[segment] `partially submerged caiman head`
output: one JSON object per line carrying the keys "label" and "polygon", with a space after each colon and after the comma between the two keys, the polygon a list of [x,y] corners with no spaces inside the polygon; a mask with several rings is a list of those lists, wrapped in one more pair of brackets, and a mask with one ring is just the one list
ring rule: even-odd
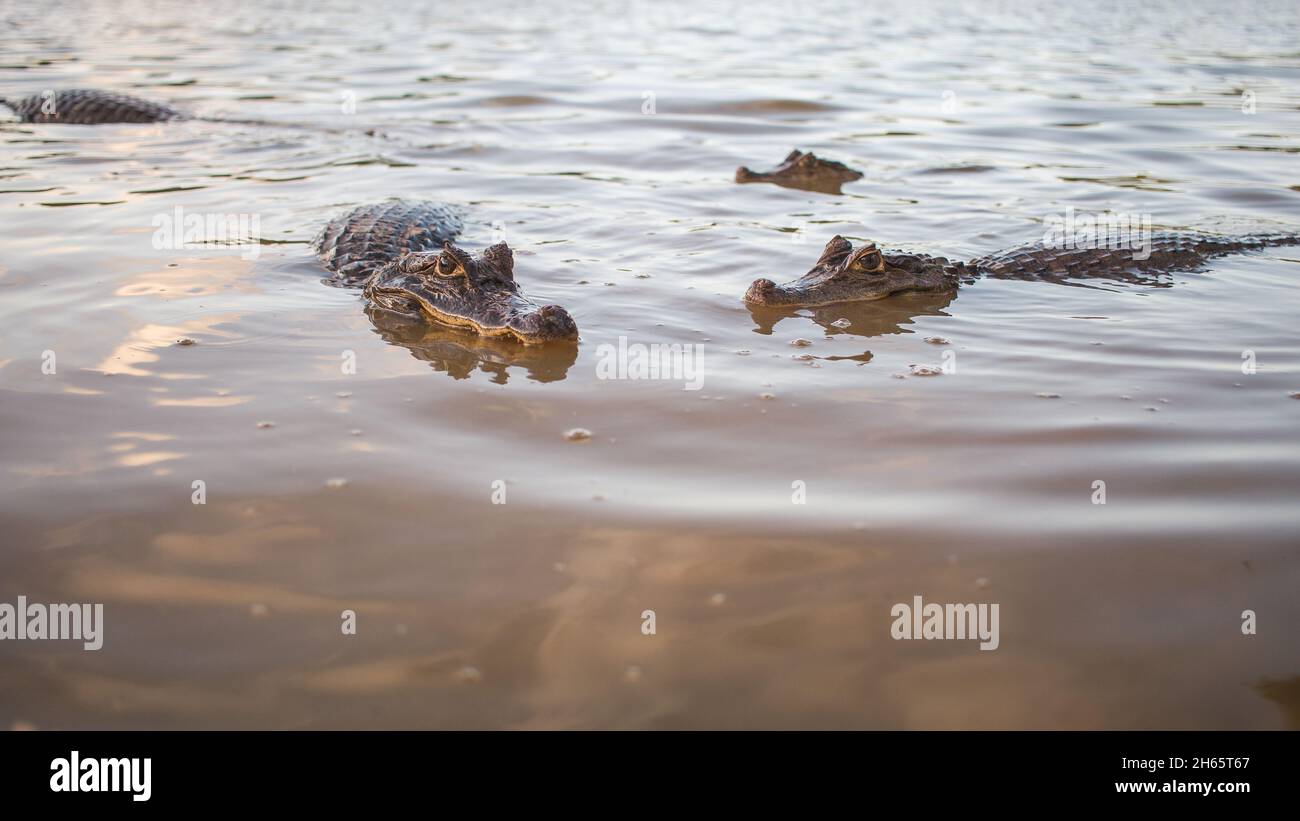
{"label": "partially submerged caiman head", "polygon": [[861,179],[863,174],[839,162],[820,158],[811,153],[805,153],[795,149],[771,172],[755,172],[744,166],[737,169],[734,181],[738,183],[768,182],[783,186],[826,193],[840,194],[843,183]]}
{"label": "partially submerged caiman head", "polygon": [[513,254],[504,242],[495,244],[476,256],[446,241],[442,251],[412,252],[378,269],[364,284],[364,294],[375,307],[410,316],[418,316],[451,326],[466,328],[486,336],[511,338],[526,345],[577,340],[578,328],[569,313],[557,305],[539,306],[520,292],[513,275]]}
{"label": "partially submerged caiman head", "polygon": [[907,254],[884,254],[870,242],[855,250],[847,239],[837,235],[826,246],[821,256],[809,272],[799,279],[780,285],[768,279],[755,280],[745,294],[745,301],[753,305],[772,307],[818,306],[840,302],[881,299],[905,291],[955,291],[958,286],[962,263],[951,264],[946,258]]}

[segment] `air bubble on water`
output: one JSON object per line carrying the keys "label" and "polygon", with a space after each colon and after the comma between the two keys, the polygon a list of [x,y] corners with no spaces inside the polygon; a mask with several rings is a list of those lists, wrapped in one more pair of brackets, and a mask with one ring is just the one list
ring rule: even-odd
{"label": "air bubble on water", "polygon": [[789,342],[790,345],[796,347],[804,347],[811,346],[814,342],[805,338],[796,338]]}
{"label": "air bubble on water", "polygon": [[250,605],[249,610],[250,615],[255,618],[266,618],[269,614],[269,607],[263,603],[254,603]]}
{"label": "air bubble on water", "polygon": [[939,366],[920,364],[914,364],[910,366],[912,375],[921,376],[937,376],[942,374],[942,370]]}
{"label": "air bubble on water", "polygon": [[840,318],[830,323],[833,327],[840,328],[846,328],[850,327],[852,323],[849,319],[845,318]]}
{"label": "air bubble on water", "polygon": [[564,432],[564,438],[569,441],[576,442],[587,441],[591,439],[593,434],[590,430],[583,428],[574,428]]}
{"label": "air bubble on water", "polygon": [[765,400],[771,400],[775,398],[775,394],[769,392],[759,393],[759,398]]}
{"label": "air bubble on water", "polygon": [[710,606],[719,607],[726,603],[727,597],[725,593],[719,592],[712,595],[709,600]]}
{"label": "air bubble on water", "polygon": [[990,586],[990,580],[985,577],[980,577],[975,580],[975,586],[982,589]]}
{"label": "air bubble on water", "polygon": [[331,489],[339,489],[345,487],[348,483],[348,479],[340,477],[334,477],[336,478],[331,478],[325,481],[325,487]]}
{"label": "air bubble on water", "polygon": [[1061,395],[1057,393],[1045,392],[1040,392],[1035,395],[1039,398],[1046,399],[1057,399],[1061,398]]}
{"label": "air bubble on water", "polygon": [[924,339],[924,341],[930,344],[937,345],[945,345],[950,344],[950,340],[940,336],[931,336]]}
{"label": "air bubble on water", "polygon": [[479,683],[482,679],[482,673],[478,668],[471,666],[466,666],[457,671],[456,676],[459,681],[466,683]]}
{"label": "air bubble on water", "polygon": [[336,397],[345,399],[352,397],[352,392],[348,391],[342,391],[335,393]]}
{"label": "air bubble on water", "polygon": [[362,436],[364,432],[360,429],[352,429],[349,431],[349,435],[356,437]]}
{"label": "air bubble on water", "polygon": [[814,358],[814,356],[810,354],[796,354],[791,356],[791,359],[799,361],[812,361]]}
{"label": "air bubble on water", "polygon": [[275,423],[271,421],[260,421],[256,423],[256,427],[260,429],[269,429],[275,427]]}
{"label": "air bubble on water", "polygon": [[752,352],[748,349],[740,349],[735,351],[736,355],[741,356],[749,356]]}
{"label": "air bubble on water", "polygon": [[191,338],[185,337],[176,340],[175,344],[178,346],[192,346],[197,344],[197,341]]}

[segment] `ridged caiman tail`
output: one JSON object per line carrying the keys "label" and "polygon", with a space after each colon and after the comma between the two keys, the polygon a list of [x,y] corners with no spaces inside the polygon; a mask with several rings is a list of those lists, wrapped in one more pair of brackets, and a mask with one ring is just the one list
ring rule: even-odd
{"label": "ridged caiman tail", "polygon": [[973,259],[967,266],[970,273],[997,279],[1073,279],[1121,277],[1127,274],[1155,274],[1194,270],[1213,257],[1276,246],[1300,244],[1300,234],[1281,233],[1226,237],[1207,234],[1160,232],[1148,236],[1126,235],[1101,248],[1063,248],[1032,244]]}
{"label": "ridged caiman tail", "polygon": [[91,124],[126,123],[149,123],[186,118],[183,114],[171,107],[128,95],[85,89],[72,89],[46,92],[19,99],[0,99],[0,103],[13,110],[22,121],[36,123]]}

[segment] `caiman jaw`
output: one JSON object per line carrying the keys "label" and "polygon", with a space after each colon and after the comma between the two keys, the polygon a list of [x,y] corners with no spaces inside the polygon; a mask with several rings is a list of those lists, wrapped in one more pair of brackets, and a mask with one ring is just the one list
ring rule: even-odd
{"label": "caiman jaw", "polygon": [[746,302],[752,305],[768,307],[816,307],[845,302],[874,301],[886,298],[895,292],[887,289],[863,287],[853,290],[839,289],[822,294],[816,294],[815,288],[808,293],[778,285],[768,278],[754,281],[747,291],[744,298]]}
{"label": "caiman jaw", "polygon": [[523,298],[514,295],[501,315],[490,313],[480,318],[448,313],[435,305],[417,291],[402,288],[384,292],[377,288],[371,295],[377,305],[402,312],[416,309],[426,317],[445,325],[468,329],[485,336],[510,338],[523,344],[537,344],[566,340],[572,341],[578,338],[578,327],[568,312],[560,306],[550,305],[539,307]]}
{"label": "caiman jaw", "polygon": [[770,307],[792,306],[808,304],[801,301],[783,287],[778,285],[773,280],[765,279],[755,280],[747,290],[744,297],[745,301],[751,304]]}

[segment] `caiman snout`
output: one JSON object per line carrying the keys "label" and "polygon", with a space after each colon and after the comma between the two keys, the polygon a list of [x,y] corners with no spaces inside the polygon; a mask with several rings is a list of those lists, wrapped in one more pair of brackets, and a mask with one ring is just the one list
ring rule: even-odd
{"label": "caiman snout", "polygon": [[778,287],[776,283],[769,279],[764,279],[755,280],[748,289],[744,297],[746,302],[758,304],[768,304],[774,295],[778,291]]}
{"label": "caiman snout", "polygon": [[518,315],[510,324],[511,328],[516,331],[524,342],[531,343],[565,340],[576,340],[578,336],[578,327],[569,313],[563,308],[557,305],[546,305],[534,311]]}

